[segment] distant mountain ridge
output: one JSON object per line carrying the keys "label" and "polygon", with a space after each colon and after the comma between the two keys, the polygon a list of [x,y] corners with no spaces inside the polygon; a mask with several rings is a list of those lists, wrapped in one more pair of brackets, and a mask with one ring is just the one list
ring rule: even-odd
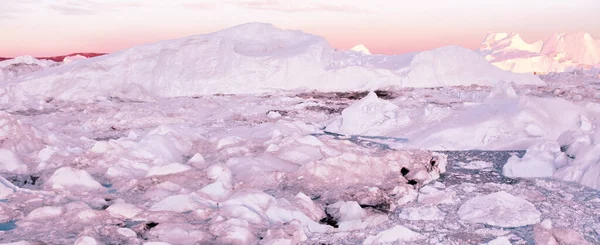
{"label": "distant mountain ridge", "polygon": [[[66,57],[79,55],[84,56],[88,58],[90,58],[107,54],[107,53],[84,52],[77,52],[79,53],[75,53],[64,55],[55,56],[39,57],[35,57],[36,59],[43,60],[50,60],[56,62],[62,62]],[[4,57],[0,57],[0,61],[9,60],[15,58]]]}

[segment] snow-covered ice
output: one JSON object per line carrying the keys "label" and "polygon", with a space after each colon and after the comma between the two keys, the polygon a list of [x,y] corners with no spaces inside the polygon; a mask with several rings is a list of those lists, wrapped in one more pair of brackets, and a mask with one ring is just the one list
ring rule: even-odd
{"label": "snow-covered ice", "polygon": [[63,59],[63,64],[66,64],[82,60],[87,59],[87,57],[79,54],[75,54],[77,55],[68,56]]}
{"label": "snow-covered ice", "polygon": [[391,243],[406,242],[410,242],[426,238],[424,236],[409,229],[401,225],[397,225],[376,235],[367,237],[363,244],[378,244]]}
{"label": "snow-covered ice", "polygon": [[371,55],[371,53],[369,49],[365,46],[362,44],[358,44],[360,45],[357,45],[351,48],[352,51],[354,51],[358,52],[362,54],[369,55]]}
{"label": "snow-covered ice", "polygon": [[458,211],[458,214],[462,220],[479,223],[483,223],[494,226],[503,227],[516,227],[540,223],[540,213],[532,203],[503,191],[473,198],[465,202]]}
{"label": "snow-covered ice", "polygon": [[567,72],[580,69],[587,70],[600,67],[600,45],[590,34],[583,32],[576,33],[555,33],[545,41],[538,41],[534,43],[528,43],[523,40],[518,33],[490,33],[485,37],[478,50],[479,53],[496,66],[504,70],[508,70],[519,73],[538,73],[543,74],[553,72]]}
{"label": "snow-covered ice", "polygon": [[111,54],[71,63],[22,77],[8,87],[3,96],[14,100],[32,96],[44,99],[49,97],[66,100],[83,100],[100,97],[116,97],[139,100],[148,100],[150,96],[191,96],[221,93],[253,93],[295,89],[317,89],[321,91],[345,91],[361,89],[375,89],[393,85],[407,87],[429,87],[479,84],[492,85],[501,80],[512,81],[519,84],[544,85],[543,81],[530,74],[516,74],[496,68],[475,52],[462,47],[452,46],[421,52],[406,61],[398,63],[391,68],[387,63],[394,62],[395,58],[382,55],[358,57],[363,65],[355,65],[354,58],[336,52],[324,38],[293,30],[283,30],[269,24],[249,23],[213,33],[138,46]]}
{"label": "snow-covered ice", "polygon": [[53,189],[66,189],[72,191],[95,191],[101,189],[102,185],[95,180],[94,180],[92,176],[84,170],[80,170],[69,167],[63,167],[56,170],[50,177],[46,183]]}
{"label": "snow-covered ice", "polygon": [[[282,30],[267,24],[252,23],[213,33],[134,47],[117,53],[46,67],[36,72],[15,76],[0,85],[0,243],[14,242],[72,244],[531,244],[538,241],[579,244],[600,244],[600,225],[596,219],[600,209],[600,158],[598,124],[600,116],[599,78],[587,70],[538,76],[499,70],[474,51],[453,46],[411,54],[390,56],[332,49],[324,38],[298,31]],[[540,53],[551,48],[545,43],[528,44],[515,34],[488,35],[487,55],[528,52]],[[594,61],[594,54],[574,52],[561,43],[575,43],[568,36],[558,36],[551,49],[583,62]]]}

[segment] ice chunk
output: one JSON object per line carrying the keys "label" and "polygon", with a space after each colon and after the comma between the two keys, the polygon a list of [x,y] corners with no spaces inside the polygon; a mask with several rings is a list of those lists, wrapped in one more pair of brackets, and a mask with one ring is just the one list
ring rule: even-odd
{"label": "ice chunk", "polygon": [[220,150],[230,146],[236,145],[244,141],[244,139],[240,137],[235,136],[231,136],[229,137],[223,138],[218,141],[217,144],[217,150]]}
{"label": "ice chunk", "polygon": [[522,158],[515,156],[510,157],[507,162],[503,167],[503,175],[509,177],[551,177],[554,173],[556,169],[555,162],[556,157],[560,154],[560,146],[555,141],[550,141],[535,145],[529,148],[526,153]]}
{"label": "ice chunk", "polygon": [[160,224],[151,230],[148,234],[154,237],[163,242],[174,244],[187,244],[202,243],[203,240],[207,238],[208,234],[202,231],[194,229],[194,227],[186,223],[165,223]]}
{"label": "ice chunk", "polygon": [[316,205],[314,201],[308,196],[305,194],[301,192],[300,192],[294,197],[294,201],[298,204],[299,208],[303,210],[305,214],[314,220],[319,220],[326,216],[325,215],[323,208]]}
{"label": "ice chunk", "polygon": [[232,175],[230,169],[224,166],[220,165],[213,165],[206,169],[206,173],[207,177],[211,180],[218,180],[222,182],[222,183],[229,184],[231,183]]}
{"label": "ice chunk", "polygon": [[340,222],[349,221],[358,219],[359,220],[367,216],[367,212],[363,209],[360,206],[357,202],[353,201],[349,201],[347,202],[343,201],[339,201],[329,206],[328,205],[327,209],[330,214]]}
{"label": "ice chunk", "polygon": [[19,241],[17,242],[1,243],[0,244],[1,245],[30,245],[32,244],[26,241]]}
{"label": "ice chunk", "polygon": [[580,127],[580,116],[590,114],[585,108],[573,102],[560,98],[542,98],[526,96],[519,96],[515,98],[507,98],[488,100],[460,111],[455,115],[425,128],[427,129],[413,132],[407,132],[401,128],[397,133],[390,133],[390,135],[396,135],[409,138],[407,145],[413,148],[449,150],[470,150],[474,149],[489,150],[523,149],[545,140],[550,141],[556,140],[563,132]]}
{"label": "ice chunk", "polygon": [[592,245],[592,243],[588,242],[584,237],[583,235],[576,231],[572,229],[566,228],[553,228],[552,231],[553,236],[555,237],[559,244],[588,245]]}
{"label": "ice chunk", "polygon": [[315,136],[309,135],[307,136],[302,137],[298,139],[297,140],[297,141],[303,144],[314,146],[323,146],[323,142],[322,142],[317,138]]}
{"label": "ice chunk", "polygon": [[370,92],[367,96],[354,103],[342,111],[341,119],[330,124],[326,129],[327,131],[350,135],[379,135],[394,128],[395,127],[406,124],[410,121],[410,119],[402,116],[400,109],[398,106],[390,102],[379,98],[374,92]]}
{"label": "ice chunk", "polygon": [[332,204],[327,207],[327,211],[338,223],[338,229],[344,231],[357,230],[361,230],[366,228],[370,226],[374,226],[382,223],[388,220],[388,218],[386,215],[376,214],[370,214],[365,210],[355,201],[339,201],[333,204]]}
{"label": "ice chunk", "polygon": [[188,166],[180,163],[170,163],[172,164],[168,164],[159,166],[151,167],[148,171],[146,177],[157,176],[173,174],[183,172],[191,169],[192,168]]}
{"label": "ice chunk", "polygon": [[54,189],[65,189],[71,191],[96,191],[103,188],[101,184],[94,179],[91,175],[84,170],[80,170],[69,167],[63,167],[56,170],[53,175],[49,178],[46,184],[50,186]]}
{"label": "ice chunk", "polygon": [[510,83],[505,81],[499,81],[493,88],[486,98],[486,100],[499,99],[514,98],[518,97],[517,96],[516,92],[514,88],[514,83]]}
{"label": "ice chunk", "polygon": [[208,195],[212,200],[217,201],[223,200],[223,199],[229,195],[230,189],[225,186],[227,185],[220,181],[216,181],[216,182],[210,184],[202,188],[199,192]]}
{"label": "ice chunk", "polygon": [[17,155],[11,151],[6,149],[0,149],[0,172],[7,172],[11,173],[20,174],[26,173],[28,168],[26,164],[22,162],[18,155]]}
{"label": "ice chunk", "polygon": [[401,214],[400,212],[399,218],[403,219],[412,220],[424,220],[428,221],[435,220],[444,220],[445,213],[440,210],[435,206],[422,206],[420,207],[415,207],[403,208]]}
{"label": "ice chunk", "polygon": [[100,243],[95,239],[89,236],[80,236],[74,243],[74,245],[99,245],[102,243]]}
{"label": "ice chunk", "polygon": [[512,195],[504,191],[501,191],[490,194],[473,198],[468,200],[462,204],[458,211],[460,219],[475,223],[483,223],[494,226],[505,227],[516,227],[539,223],[541,214],[535,207],[533,204],[521,198]]}
{"label": "ice chunk", "polygon": [[195,201],[199,198],[197,195],[192,193],[187,195],[178,195],[170,196],[158,202],[151,206],[150,211],[166,211],[181,212],[192,211],[202,207],[202,204]]}
{"label": "ice chunk", "polygon": [[45,206],[32,210],[26,217],[27,220],[35,220],[46,219],[55,218],[60,216],[64,213],[62,207],[54,206]]}
{"label": "ice chunk", "polygon": [[1,183],[0,184],[0,199],[5,199],[9,196],[14,193],[14,190],[6,186]]}
{"label": "ice chunk", "polygon": [[[242,216],[252,218],[247,222],[255,222],[255,218],[260,217],[260,220],[269,222],[270,223],[278,223],[282,224],[295,220],[300,221],[302,226],[313,232],[327,232],[331,227],[326,225],[322,225],[309,218],[307,215],[293,207],[290,202],[285,199],[277,199],[261,191],[248,189],[244,190],[240,190],[235,193],[227,200],[219,204],[220,209],[235,207],[241,207],[244,209],[232,209],[238,213],[237,217]],[[243,214],[245,211],[249,215]]]}
{"label": "ice chunk", "polygon": [[211,233],[215,234],[218,238],[217,243],[222,244],[255,244],[258,239],[254,233],[250,231],[250,227],[248,222],[242,220],[236,219],[230,219],[224,222],[214,224],[210,226]]}
{"label": "ice chunk", "polygon": [[571,150],[571,146],[568,151],[574,159],[569,159],[567,164],[559,169],[554,173],[553,177],[567,181],[573,181],[595,189],[600,189],[600,144],[589,145],[588,143],[584,143],[575,149]]}
{"label": "ice chunk", "polygon": [[[426,193],[420,192],[418,197],[417,202],[424,204],[436,205],[439,204],[450,204],[454,202],[453,197],[455,193],[452,191],[441,191],[436,189],[435,191],[428,192]],[[421,188],[422,191],[425,188]]]}
{"label": "ice chunk", "polygon": [[188,160],[188,164],[193,166],[197,168],[201,168],[205,167],[206,161],[202,154],[201,153],[197,153]]}
{"label": "ice chunk", "polygon": [[502,236],[488,242],[487,245],[512,245],[512,244],[508,238],[509,237]]}
{"label": "ice chunk", "polygon": [[116,232],[123,236],[128,238],[132,238],[137,236],[137,233],[134,231],[128,228],[118,228]]}
{"label": "ice chunk", "polygon": [[593,129],[593,126],[591,122],[588,118],[583,115],[580,116],[581,123],[581,127],[580,125],[581,130],[585,131],[589,131]]}
{"label": "ice chunk", "polygon": [[480,169],[493,168],[493,163],[484,161],[473,161],[468,163],[460,162],[456,164],[461,168],[468,169]]}
{"label": "ice chunk", "polygon": [[141,210],[141,209],[131,204],[130,204],[123,202],[117,202],[110,206],[106,209],[112,216],[119,217],[123,217],[129,219],[134,217],[143,210]]}
{"label": "ice chunk", "polygon": [[368,236],[363,243],[363,244],[367,245],[372,244],[382,244],[407,242],[411,242],[419,240],[425,239],[426,237],[405,227],[401,225],[397,225],[381,232],[374,236]]}
{"label": "ice chunk", "polygon": [[268,117],[273,119],[278,118],[282,117],[281,116],[281,114],[277,111],[272,110],[268,111],[267,115]]}
{"label": "ice chunk", "polygon": [[536,224],[534,227],[533,233],[536,244],[542,244],[557,245],[561,244],[584,245],[589,245],[593,244],[587,241],[586,241],[584,237],[578,232],[574,230],[566,228],[553,228],[550,220],[545,220],[539,224]]}

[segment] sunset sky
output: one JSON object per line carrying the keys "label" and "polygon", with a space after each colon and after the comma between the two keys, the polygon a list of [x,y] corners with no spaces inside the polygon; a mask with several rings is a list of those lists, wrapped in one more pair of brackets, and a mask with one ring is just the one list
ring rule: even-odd
{"label": "sunset sky", "polygon": [[60,55],[76,52],[112,52],[140,44],[198,34],[208,33],[232,26],[249,22],[267,22],[284,29],[297,29],[325,37],[334,47],[346,49],[358,44],[364,44],[374,53],[390,54],[424,50],[447,45],[459,45],[475,49],[488,32],[518,32],[528,42],[545,39],[555,32],[589,32],[595,39],[600,39],[600,0],[398,0],[394,1],[378,0],[315,1],[311,0],[238,0],[203,1],[175,0],[164,1],[154,0],[0,0],[0,57],[11,57],[27,54],[38,56]]}

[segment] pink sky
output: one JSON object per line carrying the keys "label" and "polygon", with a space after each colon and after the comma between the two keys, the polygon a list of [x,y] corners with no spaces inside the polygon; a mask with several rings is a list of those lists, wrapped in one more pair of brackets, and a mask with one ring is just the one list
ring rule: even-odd
{"label": "pink sky", "polygon": [[589,32],[595,39],[600,39],[600,26],[597,15],[600,11],[600,1],[596,0],[452,0],[421,0],[417,1],[357,0],[333,1],[298,0],[206,0],[202,1],[180,0],[161,1],[149,0],[6,0],[0,10],[0,29],[2,33],[0,40],[0,56],[11,57],[27,54],[37,56],[61,55],[76,52],[112,52],[139,44],[216,31],[232,26],[249,22],[267,22],[286,29],[299,29],[312,34],[323,36],[336,48],[346,49],[358,44],[364,44],[374,53],[396,54],[424,50],[447,45],[459,45],[475,49],[488,32],[518,32],[528,42],[544,40],[555,32]]}

